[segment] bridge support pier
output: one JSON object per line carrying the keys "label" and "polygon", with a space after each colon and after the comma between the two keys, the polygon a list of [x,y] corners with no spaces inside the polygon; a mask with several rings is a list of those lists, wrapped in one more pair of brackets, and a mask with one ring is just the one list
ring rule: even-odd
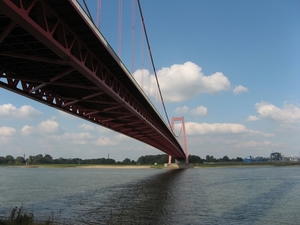
{"label": "bridge support pier", "polygon": [[164,166],[165,168],[176,169],[181,169],[194,168],[193,163],[187,163],[186,160],[179,160],[175,159],[175,163],[165,163]]}
{"label": "bridge support pier", "polygon": [[179,159],[181,160],[175,159],[175,163],[171,163],[172,159],[172,157],[173,156],[169,155],[168,163],[164,164],[164,167],[169,168],[175,168],[180,169],[189,168],[193,168],[193,164],[188,162],[188,153],[186,135],[184,120],[184,117],[181,117],[175,118],[173,116],[172,121],[171,128],[173,131],[174,133],[174,122],[177,121],[181,121],[182,125],[183,134],[184,140],[184,145],[185,159]]}

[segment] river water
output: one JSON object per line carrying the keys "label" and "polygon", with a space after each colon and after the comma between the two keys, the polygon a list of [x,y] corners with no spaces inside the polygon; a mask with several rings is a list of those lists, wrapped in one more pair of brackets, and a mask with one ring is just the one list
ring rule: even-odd
{"label": "river water", "polygon": [[147,169],[93,169],[71,168],[36,168],[0,167],[0,215],[8,215],[13,207],[24,207],[26,212],[33,212],[36,219],[42,219],[46,220],[49,216],[66,224],[300,224],[300,167],[245,167],[189,169],[183,170]]}

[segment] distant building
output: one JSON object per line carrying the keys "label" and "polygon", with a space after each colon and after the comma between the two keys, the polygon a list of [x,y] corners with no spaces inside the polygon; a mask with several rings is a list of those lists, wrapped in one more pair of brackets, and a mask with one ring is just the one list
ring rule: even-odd
{"label": "distant building", "polygon": [[299,162],[300,161],[300,157],[295,156],[291,156],[287,158],[287,161],[295,162]]}
{"label": "distant building", "polygon": [[242,162],[247,162],[247,163],[251,162],[255,162],[255,161],[254,157],[250,156],[248,156],[242,160],[244,161]]}
{"label": "distant building", "polygon": [[259,156],[255,158],[255,161],[258,162],[264,162],[268,161],[268,159],[260,156]]}
{"label": "distant building", "polygon": [[270,160],[273,161],[282,161],[283,157],[282,157],[281,153],[277,152],[272,152],[270,155]]}
{"label": "distant building", "polygon": [[243,162],[249,163],[250,162],[264,162],[268,161],[268,158],[266,158],[259,156],[255,158],[251,156],[247,156],[247,157],[243,159]]}

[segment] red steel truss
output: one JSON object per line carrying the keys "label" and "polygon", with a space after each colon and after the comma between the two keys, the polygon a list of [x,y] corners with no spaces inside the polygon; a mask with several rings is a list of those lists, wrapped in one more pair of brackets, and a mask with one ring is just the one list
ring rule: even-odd
{"label": "red steel truss", "polygon": [[115,53],[93,23],[92,23],[76,0],[0,0],[0,87],[4,88],[42,103],[121,133],[148,144],[178,159],[186,159],[185,153],[170,129],[163,120],[160,115]]}

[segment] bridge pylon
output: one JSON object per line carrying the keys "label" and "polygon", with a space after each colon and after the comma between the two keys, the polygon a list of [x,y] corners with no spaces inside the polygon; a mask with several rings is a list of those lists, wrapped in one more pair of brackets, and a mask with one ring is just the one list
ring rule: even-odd
{"label": "bridge pylon", "polygon": [[[187,142],[185,126],[184,118],[183,116],[181,117],[172,117],[171,126],[171,130],[172,128],[173,133],[175,133],[175,129],[174,126],[175,122],[180,121],[181,121],[182,129],[183,138],[184,142],[183,144],[183,148],[185,155],[185,159],[184,161],[182,160],[175,159],[175,164],[179,166],[177,167],[181,168],[182,165],[184,168],[188,168],[193,167],[193,166],[189,164],[188,157],[188,151]],[[169,155],[168,162],[169,163],[164,166],[169,167],[173,167],[171,161],[172,161],[172,157],[173,156]]]}

